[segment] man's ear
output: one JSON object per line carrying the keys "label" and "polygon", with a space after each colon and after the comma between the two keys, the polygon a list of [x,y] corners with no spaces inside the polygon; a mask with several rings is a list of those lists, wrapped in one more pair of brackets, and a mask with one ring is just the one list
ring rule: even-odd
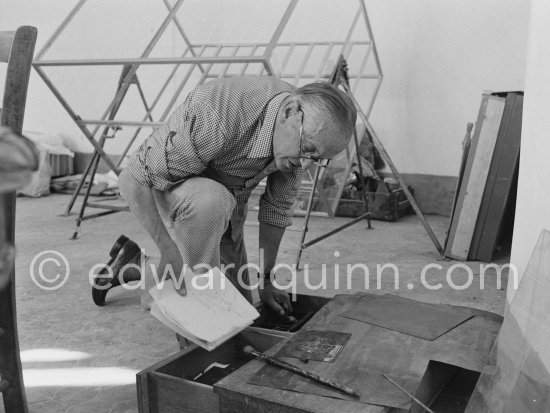
{"label": "man's ear", "polygon": [[296,100],[289,100],[285,105],[283,113],[284,113],[284,120],[288,119],[292,116],[299,114],[300,110],[300,105],[298,101]]}

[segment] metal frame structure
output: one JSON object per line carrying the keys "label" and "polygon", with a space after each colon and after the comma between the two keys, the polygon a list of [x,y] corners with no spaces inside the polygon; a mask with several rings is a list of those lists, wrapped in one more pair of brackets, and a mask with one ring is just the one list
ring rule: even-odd
{"label": "metal frame structure", "polygon": [[[351,92],[355,93],[366,81],[373,82],[372,92],[362,103],[365,117],[369,116],[378,93],[383,77],[364,1],[357,0],[357,10],[345,39],[328,42],[279,42],[294,12],[299,0],[290,0],[269,41],[260,43],[191,43],[177,15],[184,0],[162,0],[168,13],[139,57],[135,58],[65,59],[46,59],[48,52],[74,18],[89,0],[80,0],[69,13],[35,57],[33,64],[34,68],[93,147],[98,159],[103,159],[109,168],[118,174],[124,157],[143,129],[158,127],[167,119],[180,95],[196,69],[200,71],[199,84],[210,79],[233,75],[256,74],[272,75],[296,85],[304,81],[329,80],[332,68],[326,67],[330,59],[342,55],[347,60],[352,53],[362,53],[359,59],[360,64],[348,72]],[[45,71],[49,68],[77,66],[113,66],[122,66],[125,76],[100,119],[79,116]],[[117,112],[139,68],[145,65],[172,65],[172,70],[147,109],[144,117],[138,120],[118,119]],[[179,57],[150,57],[163,34],[171,24],[175,25],[186,47]],[[121,126],[137,128],[124,152],[120,162],[115,162],[104,150],[105,137],[113,137]],[[87,219],[83,214],[86,206],[108,210],[88,217],[95,217],[123,210],[120,206],[110,206],[105,203],[87,203],[87,196],[77,222],[77,231],[82,220]],[[335,200],[330,205],[321,188],[316,188],[326,209],[323,215],[334,216],[345,183],[344,179],[340,182]],[[157,120],[153,121],[152,112],[165,94],[171,92],[172,97]],[[354,30],[361,24],[365,25],[367,38],[363,40],[353,40]],[[185,70],[182,80],[175,89],[169,86],[181,68]],[[354,149],[350,143],[350,149],[346,152],[348,173],[354,158]],[[301,191],[315,190],[312,185],[313,177],[304,180]],[[320,52],[322,56],[315,69],[311,69],[311,56]],[[66,212],[68,215],[81,189],[80,184]],[[280,65],[274,65],[274,53],[283,55]],[[296,71],[287,68],[290,61],[298,63]],[[235,74],[228,69],[240,64],[240,71]],[[86,174],[91,171],[89,164]]]}

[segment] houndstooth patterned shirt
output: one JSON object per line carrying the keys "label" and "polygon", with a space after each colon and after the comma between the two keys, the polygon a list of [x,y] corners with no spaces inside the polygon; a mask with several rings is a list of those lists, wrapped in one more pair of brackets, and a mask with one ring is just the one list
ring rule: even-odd
{"label": "houndstooth patterned shirt", "polygon": [[246,204],[251,193],[261,180],[267,177],[266,189],[260,200],[259,221],[283,228],[291,224],[292,209],[301,177],[302,170],[298,168],[290,173],[276,170],[272,148],[273,132],[277,113],[281,103],[294,87],[274,77],[262,76],[243,76],[215,80],[196,87],[187,97],[184,103],[177,108],[165,124],[154,132],[137,150],[130,159],[128,165],[129,170],[141,184],[160,190],[166,190],[185,179],[194,176],[208,177],[222,184],[232,192],[238,204],[231,219],[233,238],[241,234],[246,214]]}

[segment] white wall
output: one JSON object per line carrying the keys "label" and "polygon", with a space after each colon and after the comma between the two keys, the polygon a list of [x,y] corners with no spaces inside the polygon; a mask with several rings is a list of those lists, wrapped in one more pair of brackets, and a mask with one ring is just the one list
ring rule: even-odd
{"label": "white wall", "polygon": [[[523,90],[526,41],[530,0],[365,0],[380,57],[384,80],[370,119],[400,172],[448,175],[457,175],[466,123],[476,119],[482,90]],[[70,38],[59,51],[93,57],[95,50],[88,41],[92,32],[102,27],[115,27],[126,43],[110,47],[113,53],[130,50],[130,46],[145,44],[147,37],[152,35],[165,11],[161,0],[120,1],[120,17],[102,14],[102,6],[112,5],[115,0],[88,0],[98,10],[71,28]],[[244,26],[251,26],[249,32],[259,33],[256,23],[269,3],[265,0],[252,2],[253,8],[245,7],[249,2],[233,0],[229,2],[188,0],[183,5],[189,19],[191,35],[202,28],[211,40],[217,40],[221,32],[232,38],[231,27],[239,27],[240,38],[231,40],[243,40]],[[33,74],[29,91],[25,130],[64,134],[74,149],[92,151],[90,146],[37,75]],[[37,51],[77,1],[57,0],[53,3],[34,0],[3,0],[3,9],[11,12],[0,15],[0,30],[8,30],[23,24],[36,25],[39,30]],[[117,85],[111,80],[101,83],[90,82],[84,87],[77,88],[79,77],[87,78],[86,72],[71,70],[61,79],[65,87],[77,89],[77,108],[101,107]],[[334,11],[334,28],[348,26],[348,21],[342,21],[345,8],[356,8],[356,2],[351,0],[300,0],[311,5],[311,14],[300,20],[304,38],[318,32],[319,14],[328,8]],[[112,153],[120,152],[121,144],[108,147]],[[268,26],[278,19],[268,16],[263,25]],[[116,79],[106,68],[105,76]],[[132,17],[124,17],[121,11],[128,11]],[[226,17],[232,24],[221,24]],[[171,47],[169,38],[165,47]],[[141,9],[147,11],[135,14]]]}
{"label": "white wall", "polygon": [[476,119],[482,90],[523,90],[525,54],[529,13],[529,0],[367,0],[385,77],[380,97],[373,113],[373,121],[398,167],[404,172],[409,172],[457,176],[458,172],[462,140],[465,134],[466,123]]}
{"label": "white wall", "polygon": [[[548,46],[550,42],[550,28],[547,23],[550,19],[550,3],[546,0],[533,0],[529,35],[522,133],[519,177],[511,261],[518,269],[518,274],[522,274],[530,257],[542,229],[550,229],[550,194],[548,190],[550,186],[550,118],[549,114],[550,102],[550,50]],[[508,286],[508,299],[513,298],[514,290]]]}

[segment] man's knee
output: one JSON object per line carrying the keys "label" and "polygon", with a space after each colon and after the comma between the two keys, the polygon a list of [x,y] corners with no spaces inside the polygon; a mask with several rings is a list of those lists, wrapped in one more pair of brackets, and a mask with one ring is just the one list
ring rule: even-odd
{"label": "man's knee", "polygon": [[126,198],[129,190],[130,184],[131,173],[126,169],[123,169],[118,178],[118,183],[120,194],[125,198]]}
{"label": "man's knee", "polygon": [[184,185],[177,191],[178,201],[170,214],[175,221],[183,219],[198,219],[212,221],[213,224],[220,222],[228,222],[236,205],[235,197],[222,185],[212,180],[204,178],[193,178],[181,185]]}

